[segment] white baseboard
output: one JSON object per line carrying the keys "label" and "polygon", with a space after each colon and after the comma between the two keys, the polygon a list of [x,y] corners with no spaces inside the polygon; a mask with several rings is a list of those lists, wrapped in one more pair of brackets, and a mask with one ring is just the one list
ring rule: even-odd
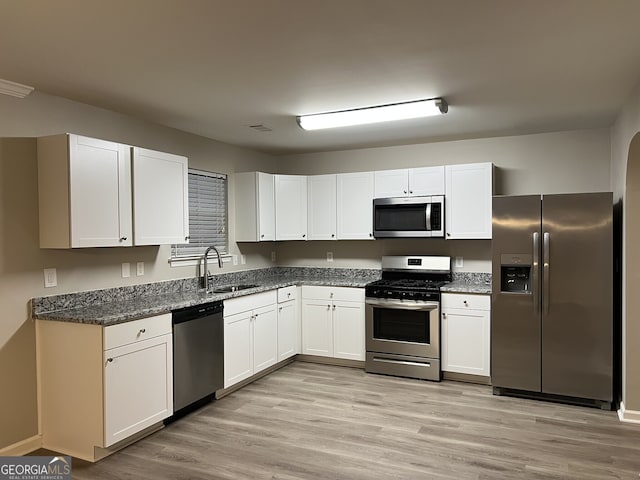
{"label": "white baseboard", "polygon": [[620,402],[620,407],[618,411],[618,415],[621,422],[634,423],[640,424],[640,411],[631,410],[627,410],[625,407],[624,402]]}
{"label": "white baseboard", "polygon": [[36,435],[26,439],[8,446],[4,448],[0,449],[0,456],[21,456],[42,448],[42,435]]}

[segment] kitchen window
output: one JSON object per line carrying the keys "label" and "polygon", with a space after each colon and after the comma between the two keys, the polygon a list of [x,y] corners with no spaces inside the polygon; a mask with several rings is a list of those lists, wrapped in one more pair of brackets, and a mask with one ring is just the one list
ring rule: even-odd
{"label": "kitchen window", "polygon": [[207,247],[213,245],[219,250],[221,255],[228,254],[227,201],[227,175],[192,169],[189,169],[188,175],[189,203],[189,230],[190,240],[188,244],[182,244],[172,245],[170,264],[183,264],[199,259]]}

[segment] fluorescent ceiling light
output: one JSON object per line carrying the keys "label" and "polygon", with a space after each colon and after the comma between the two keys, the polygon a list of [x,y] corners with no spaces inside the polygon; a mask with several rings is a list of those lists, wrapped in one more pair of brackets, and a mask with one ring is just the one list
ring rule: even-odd
{"label": "fluorescent ceiling light", "polygon": [[425,117],[447,113],[448,105],[444,99],[440,98],[385,105],[333,112],[298,116],[297,121],[301,128],[308,130],[314,130],[368,124]]}
{"label": "fluorescent ceiling light", "polygon": [[0,94],[3,94],[20,98],[23,98],[30,94],[34,89],[34,87],[28,86],[2,79],[0,79]]}

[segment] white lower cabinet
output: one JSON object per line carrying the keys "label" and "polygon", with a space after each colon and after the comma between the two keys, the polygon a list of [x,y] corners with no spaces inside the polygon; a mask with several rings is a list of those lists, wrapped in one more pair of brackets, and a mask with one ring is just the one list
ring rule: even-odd
{"label": "white lower cabinet", "polygon": [[96,325],[40,320],[36,321],[38,376],[43,447],[55,451],[93,462],[112,453],[129,441],[162,426],[162,420],[173,414],[173,367],[171,314],[165,314],[106,327]]}
{"label": "white lower cabinet", "polygon": [[483,295],[448,293],[443,293],[441,299],[442,321],[441,325],[442,335],[442,370],[451,372],[490,377],[490,295]]}
{"label": "white lower cabinet", "polygon": [[290,287],[280,288],[278,291],[278,323],[277,328],[278,342],[278,361],[285,360],[299,353],[300,335],[300,318],[298,306],[298,287],[292,286]]}
{"label": "white lower cabinet", "polygon": [[278,357],[278,323],[276,311],[277,295],[275,290],[224,301],[224,387],[227,388],[275,364]]}
{"label": "white lower cabinet", "polygon": [[363,361],[365,357],[365,347],[364,343],[365,331],[364,302],[364,290],[359,288],[337,287],[308,287],[302,286],[302,354]]}

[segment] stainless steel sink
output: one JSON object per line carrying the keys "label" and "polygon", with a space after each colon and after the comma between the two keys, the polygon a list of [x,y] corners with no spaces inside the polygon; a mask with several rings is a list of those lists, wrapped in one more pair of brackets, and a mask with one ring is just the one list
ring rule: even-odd
{"label": "stainless steel sink", "polygon": [[255,284],[241,284],[237,285],[231,285],[227,286],[215,287],[212,289],[212,293],[225,293],[234,292],[246,289],[255,288],[259,286]]}

